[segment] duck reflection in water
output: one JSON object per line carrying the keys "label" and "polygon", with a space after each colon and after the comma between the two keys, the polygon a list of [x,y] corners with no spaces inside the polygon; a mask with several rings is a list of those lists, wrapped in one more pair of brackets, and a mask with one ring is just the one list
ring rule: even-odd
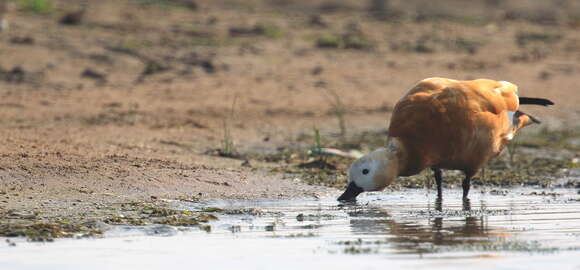
{"label": "duck reflection in water", "polygon": [[437,246],[450,246],[476,244],[484,244],[502,240],[508,236],[499,228],[488,227],[488,217],[484,215],[485,211],[485,204],[482,200],[479,210],[472,211],[470,199],[464,199],[461,210],[442,210],[442,201],[439,197],[434,203],[434,207],[429,203],[426,210],[411,212],[404,215],[392,215],[385,209],[378,206],[363,206],[354,204],[343,205],[351,218],[350,223],[351,231],[355,234],[360,234],[363,241],[366,234],[371,235],[384,234],[386,239],[381,242],[401,251],[399,253],[422,253],[434,251]]}

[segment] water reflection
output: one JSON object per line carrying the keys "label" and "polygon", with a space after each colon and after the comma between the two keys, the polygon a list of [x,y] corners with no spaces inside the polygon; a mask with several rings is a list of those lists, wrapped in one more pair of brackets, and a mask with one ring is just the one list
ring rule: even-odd
{"label": "water reflection", "polygon": [[[396,218],[383,207],[377,206],[343,205],[344,209],[350,217],[350,228],[352,233],[358,235],[386,235],[385,242],[402,253],[415,253],[430,252],[434,246],[447,246],[490,243],[506,237],[503,233],[488,226],[487,216],[480,214],[485,212],[485,203],[481,202],[479,209],[472,211],[471,203],[469,199],[464,200],[461,209],[448,209],[444,212],[442,199],[437,199],[433,204],[429,203],[426,211],[411,212],[402,219],[399,214]],[[425,220],[425,215],[429,216]]]}

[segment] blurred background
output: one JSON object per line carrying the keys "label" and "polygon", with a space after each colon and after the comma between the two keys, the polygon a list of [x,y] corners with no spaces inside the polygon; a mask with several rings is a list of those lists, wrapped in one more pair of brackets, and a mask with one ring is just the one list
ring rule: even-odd
{"label": "blurred background", "polygon": [[520,86],[520,95],[550,98],[558,105],[550,109],[530,108],[524,110],[544,121],[543,130],[577,130],[580,98],[577,88],[580,69],[580,2],[569,0],[536,1],[532,0],[426,1],[408,0],[85,0],[2,0],[0,7],[0,122],[2,151],[6,153],[63,153],[100,156],[118,153],[140,156],[184,159],[204,163],[204,154],[232,155],[233,151],[275,151],[286,145],[312,144],[312,136],[332,137],[356,134],[371,130],[385,131],[392,106],[412,85],[423,78],[439,76],[461,79],[487,78],[510,81]]}

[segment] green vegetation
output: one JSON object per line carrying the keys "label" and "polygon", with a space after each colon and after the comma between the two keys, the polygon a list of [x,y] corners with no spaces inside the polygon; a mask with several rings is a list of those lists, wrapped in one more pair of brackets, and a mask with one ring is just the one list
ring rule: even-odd
{"label": "green vegetation", "polygon": [[327,88],[323,88],[325,89],[327,94],[332,100],[332,111],[337,120],[338,125],[340,133],[339,133],[342,138],[346,135],[346,120],[345,122],[346,107],[343,102],[341,96],[339,95],[333,90]]}
{"label": "green vegetation", "polygon": [[469,39],[463,38],[459,38],[451,40],[451,44],[447,46],[454,50],[467,52],[471,54],[475,54],[484,43],[480,41],[476,40]]}
{"label": "green vegetation", "polygon": [[229,127],[228,126],[226,121],[224,119],[224,137],[222,141],[222,147],[220,153],[221,156],[228,157],[232,157],[235,151],[233,139],[232,139]]}
{"label": "green vegetation", "polygon": [[312,148],[307,151],[308,155],[320,155],[322,151],[322,147],[321,138],[319,130],[315,127],[313,127],[314,137],[314,145]]}
{"label": "green vegetation", "polygon": [[162,72],[168,70],[168,68],[155,61],[147,61],[145,64],[144,71],[143,69],[142,75],[150,75]]}
{"label": "green vegetation", "polygon": [[398,51],[421,53],[433,53],[441,51],[463,52],[471,54],[476,54],[480,48],[486,44],[483,40],[472,39],[464,37],[447,38],[436,36],[424,36],[410,40],[405,40],[394,43],[391,46],[393,50]]}
{"label": "green vegetation", "polygon": [[236,156],[236,152],[231,132],[231,126],[230,122],[233,121],[235,114],[235,107],[237,99],[237,94],[233,99],[229,114],[224,117],[223,122],[223,138],[221,144],[221,148],[218,155],[225,157],[232,157]]}
{"label": "green vegetation", "polygon": [[212,229],[207,223],[218,218],[207,211],[197,211],[173,209],[162,203],[147,203],[139,202],[137,203],[128,203],[114,204],[99,211],[108,211],[99,213],[93,212],[89,220],[84,215],[43,219],[40,212],[27,215],[18,215],[12,212],[0,212],[0,237],[25,237],[32,241],[47,242],[52,241],[56,238],[64,238],[101,235],[108,225],[127,225],[140,226],[154,224],[161,224],[174,226],[191,227],[195,227],[207,231]]}
{"label": "green vegetation", "polygon": [[367,50],[373,48],[373,43],[368,39],[361,33],[348,33],[343,35],[325,34],[318,37],[316,41],[316,46],[320,48],[350,49],[363,50]]}
{"label": "green vegetation", "polygon": [[361,34],[347,34],[345,35],[344,35],[342,39],[343,39],[344,48],[347,49],[351,49],[364,50],[372,48],[372,44],[370,40],[369,40]]}
{"label": "green vegetation", "polygon": [[283,37],[284,33],[282,29],[276,25],[271,23],[267,23],[261,22],[263,23],[257,23],[255,26],[256,31],[262,35],[266,37],[271,38],[273,39]]}
{"label": "green vegetation", "polygon": [[493,22],[494,21],[490,18],[481,16],[454,16],[450,18],[449,19],[449,20],[457,23],[468,25],[479,26],[483,26]]}
{"label": "green vegetation", "polygon": [[315,148],[316,149],[320,151],[320,150],[322,147],[321,139],[319,130],[318,129],[314,127],[313,130],[314,128]]}
{"label": "green vegetation", "polygon": [[511,167],[513,167],[517,164],[514,163],[515,159],[515,156],[517,152],[519,144],[518,143],[518,137],[516,137],[508,144],[506,148],[509,158],[509,163]]}
{"label": "green vegetation", "polygon": [[90,235],[100,234],[103,232],[99,229],[94,227],[78,224],[72,225],[67,222],[62,221],[51,223],[46,222],[30,223],[6,223],[0,224],[0,236],[5,237],[26,237],[28,240],[36,242],[49,242],[56,238],[70,237],[81,234]]}
{"label": "green vegetation", "polygon": [[47,14],[52,12],[54,7],[52,1],[50,0],[19,0],[18,3],[21,11],[28,12],[38,14]]}
{"label": "green vegetation", "polygon": [[193,47],[215,47],[227,45],[231,44],[233,42],[230,40],[221,40],[216,38],[212,36],[196,36],[194,37],[188,41],[189,45]]}
{"label": "green vegetation", "polygon": [[547,128],[542,128],[538,134],[533,135],[523,134],[519,134],[518,137],[519,144],[526,147],[533,148],[539,148],[543,147],[552,148],[568,149],[574,151],[580,151],[580,144],[575,144],[572,142],[580,137],[580,130],[570,130],[568,129],[556,131],[557,130],[551,130]]}
{"label": "green vegetation", "polygon": [[[574,186],[576,182],[572,181],[565,183],[553,183],[554,179],[565,178],[567,169],[580,166],[569,157],[570,153],[564,155],[563,152],[578,150],[578,145],[573,143],[580,137],[576,131],[559,131],[548,130],[533,134],[519,134],[516,142],[504,150],[504,154],[490,161],[485,170],[485,177],[481,173],[472,179],[472,186],[511,186],[515,185],[532,186],[549,186],[560,185],[565,187]],[[324,147],[346,150],[355,149],[367,152],[385,145],[386,131],[369,132],[341,137],[321,137],[316,129],[313,135],[305,135],[297,141],[310,144],[314,141],[314,144],[306,154],[303,150],[286,148],[277,153],[265,156],[254,156],[256,159],[284,164],[272,171],[299,175],[304,182],[309,184],[343,188],[347,180],[346,172],[353,160],[345,157],[330,155],[326,155],[323,160],[319,158],[313,158],[317,148],[322,147],[320,141],[324,142]],[[389,187],[393,189],[404,188],[423,188],[429,185],[432,174],[430,170],[425,170],[420,174],[408,177],[400,177],[395,184]],[[444,186],[455,186],[460,184],[464,176],[460,171],[446,171],[445,176]],[[530,149],[540,147],[544,150],[532,152],[538,154],[530,154]],[[547,151],[553,155],[546,155]]]}
{"label": "green vegetation", "polygon": [[553,32],[520,32],[515,37],[517,45],[521,47],[525,47],[529,45],[529,44],[538,43],[550,44],[558,42],[562,39],[562,34]]}
{"label": "green vegetation", "polygon": [[284,34],[283,29],[274,24],[267,22],[259,22],[252,26],[234,26],[229,29],[229,35],[232,37],[242,38],[247,37],[258,37],[260,36],[269,38],[274,39],[282,37]]}
{"label": "green vegetation", "polygon": [[104,220],[105,223],[115,225],[129,225],[140,226],[150,224],[162,224],[175,226],[196,227],[205,227],[204,223],[218,219],[214,215],[201,212],[195,212],[188,210],[178,210],[154,204],[144,203],[129,203],[127,204],[121,204],[120,209],[123,214],[119,215],[114,215]]}
{"label": "green vegetation", "polygon": [[121,53],[138,57],[140,57],[140,50],[146,48],[153,46],[152,42],[148,40],[139,40],[131,38],[124,38],[124,39],[112,42],[114,44],[108,45],[107,49],[114,52]]}
{"label": "green vegetation", "polygon": [[338,36],[330,34],[326,34],[321,36],[317,39],[317,47],[322,48],[339,48],[341,45],[341,40]]}
{"label": "green vegetation", "polygon": [[197,10],[198,6],[195,1],[179,0],[136,0],[137,2],[138,3],[144,6],[153,6],[165,8],[187,8],[193,10]]}

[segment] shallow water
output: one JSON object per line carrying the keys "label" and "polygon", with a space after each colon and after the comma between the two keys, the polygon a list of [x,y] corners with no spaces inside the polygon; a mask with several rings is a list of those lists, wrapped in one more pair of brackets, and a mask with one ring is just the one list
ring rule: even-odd
{"label": "shallow water", "polygon": [[[338,204],[334,197],[271,201],[221,201],[203,205],[176,203],[176,207],[194,209],[209,207],[219,207],[234,213],[219,214],[220,220],[212,223],[211,232],[195,229],[184,230],[167,226],[131,227],[118,227],[107,233],[103,239],[64,239],[49,243],[32,243],[21,240],[13,247],[4,242],[0,243],[0,269],[155,269],[184,266],[211,269],[333,269],[453,268],[464,267],[483,269],[538,269],[552,266],[558,269],[580,269],[580,196],[574,189],[511,189],[506,194],[472,193],[470,201],[463,202],[458,191],[446,190],[443,202],[435,200],[435,194],[422,190],[411,190],[400,192],[366,194],[355,204]],[[536,195],[532,192],[553,194]]]}

